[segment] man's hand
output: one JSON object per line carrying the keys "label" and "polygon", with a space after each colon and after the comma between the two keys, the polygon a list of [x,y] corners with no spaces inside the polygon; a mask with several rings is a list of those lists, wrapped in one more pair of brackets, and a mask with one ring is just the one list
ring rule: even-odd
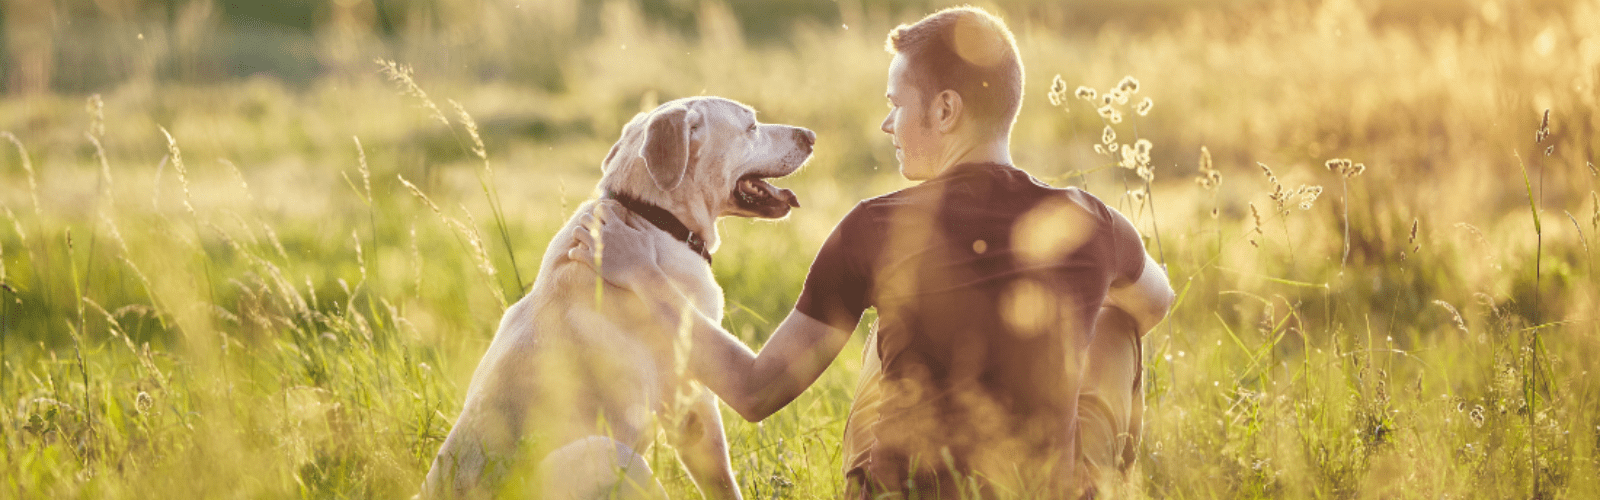
{"label": "man's hand", "polygon": [[663,274],[655,260],[657,253],[655,247],[656,240],[647,231],[648,222],[632,217],[613,200],[600,200],[589,213],[580,216],[580,225],[573,230],[576,245],[567,252],[568,258],[590,266],[607,282],[615,286],[636,291],[641,287],[662,280]]}

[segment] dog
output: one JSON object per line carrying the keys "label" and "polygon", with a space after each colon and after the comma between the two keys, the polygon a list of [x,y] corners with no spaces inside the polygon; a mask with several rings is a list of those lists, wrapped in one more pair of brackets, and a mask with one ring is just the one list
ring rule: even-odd
{"label": "dog", "polygon": [[712,96],[674,100],[632,118],[603,161],[597,199],[585,202],[551,241],[530,292],[505,312],[494,338],[475,371],[460,415],[434,460],[424,486],[424,496],[439,498],[481,498],[520,488],[550,499],[666,496],[640,452],[650,445],[661,428],[695,483],[708,498],[741,498],[730,464],[716,396],[688,377],[674,349],[683,349],[676,324],[662,324],[633,292],[601,282],[592,268],[568,257],[580,219],[603,203],[617,203],[629,217],[641,217],[657,227],[657,263],[699,312],[719,322],[724,303],[709,262],[720,242],[715,224],[722,215],[779,220],[800,204],[794,193],[765,181],[794,173],[811,157],[815,134],[796,126],[759,123],[752,108],[732,100]]}

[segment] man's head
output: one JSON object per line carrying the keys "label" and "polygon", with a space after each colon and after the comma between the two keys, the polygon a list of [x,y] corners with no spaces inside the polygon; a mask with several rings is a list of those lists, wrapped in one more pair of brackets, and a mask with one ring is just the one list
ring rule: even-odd
{"label": "man's head", "polygon": [[890,67],[889,95],[891,110],[882,127],[885,132],[894,136],[903,175],[914,180],[925,179],[937,174],[944,165],[937,165],[941,137],[955,134],[966,134],[981,139],[1007,138],[1021,104],[1023,71],[1013,36],[1002,20],[980,9],[969,7],[957,7],[936,12],[911,25],[902,25],[891,31],[886,42],[886,50],[895,55]]}

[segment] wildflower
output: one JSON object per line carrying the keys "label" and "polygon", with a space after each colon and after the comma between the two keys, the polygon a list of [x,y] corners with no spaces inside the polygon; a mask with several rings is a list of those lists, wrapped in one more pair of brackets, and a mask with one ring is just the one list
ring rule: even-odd
{"label": "wildflower", "polygon": [[138,413],[147,413],[153,405],[153,399],[150,394],[144,391],[137,392],[135,399],[135,408]]}
{"label": "wildflower", "polygon": [[1141,179],[1147,183],[1152,182],[1154,177],[1152,168],[1147,165],[1141,165],[1136,168],[1136,173]]}
{"label": "wildflower", "polygon": [[1134,148],[1136,152],[1141,155],[1148,156],[1153,148],[1153,144],[1148,139],[1138,139],[1134,144]]}
{"label": "wildflower", "polygon": [[1125,76],[1118,84],[1117,89],[1125,93],[1130,94],[1137,93],[1139,90],[1139,81],[1131,76]]}
{"label": "wildflower", "polygon": [[1054,92],[1047,93],[1047,97],[1050,102],[1052,106],[1061,106],[1062,102],[1058,94]]}
{"label": "wildflower", "polygon": [[1142,188],[1129,191],[1128,190],[1128,194],[1133,201],[1137,204],[1142,205],[1147,197],[1147,194]]}
{"label": "wildflower", "polygon": [[1119,145],[1115,143],[1111,143],[1106,145],[1106,149],[1108,153],[1117,153],[1119,149]]}
{"label": "wildflower", "polygon": [[1112,91],[1108,94],[1116,105],[1126,105],[1130,94],[1120,89]]}
{"label": "wildflower", "polygon": [[1136,108],[1136,113],[1141,116],[1146,116],[1150,112],[1153,107],[1153,102],[1151,98],[1147,97],[1140,102]]}
{"label": "wildflower", "polygon": [[1122,121],[1122,115],[1120,111],[1112,110],[1110,118],[1111,123],[1116,124],[1120,124]]}
{"label": "wildflower", "polygon": [[1079,86],[1075,92],[1075,96],[1080,99],[1093,102],[1097,96],[1097,92],[1093,89],[1086,86]]}
{"label": "wildflower", "polygon": [[1094,151],[1098,154],[1108,154],[1108,152],[1103,144],[1094,144]]}
{"label": "wildflower", "polygon": [[1302,210],[1310,210],[1315,200],[1319,197],[1322,192],[1321,186],[1313,186],[1301,185],[1292,192],[1287,198],[1296,198],[1299,200],[1298,207]]}
{"label": "wildflower", "polygon": [[1059,74],[1058,74],[1053,77],[1050,93],[1064,95],[1066,92],[1066,84]]}
{"label": "wildflower", "polygon": [[1102,135],[1102,143],[1107,144],[1111,144],[1116,140],[1116,135],[1112,127],[1111,128],[1109,125],[1104,128]]}
{"label": "wildflower", "polygon": [[1098,114],[1104,119],[1110,120],[1116,113],[1115,109],[1114,109],[1108,104],[1101,107],[1097,110]]}

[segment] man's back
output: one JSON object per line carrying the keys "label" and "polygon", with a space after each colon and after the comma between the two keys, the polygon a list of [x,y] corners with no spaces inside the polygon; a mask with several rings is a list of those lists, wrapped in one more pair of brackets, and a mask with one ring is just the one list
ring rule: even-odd
{"label": "man's back", "polygon": [[866,481],[900,486],[914,463],[920,471],[911,478],[923,486],[954,487],[946,466],[966,474],[981,472],[991,476],[1017,465],[1038,469],[1072,446],[1070,426],[1076,406],[1078,365],[1108,287],[1138,278],[1145,260],[1133,226],[1087,192],[1046,187],[1014,167],[990,164],[959,165],[918,186],[862,202],[842,221],[820,253],[796,309],[836,327],[853,328],[866,306],[878,308],[876,348],[882,371],[876,398],[858,397],[857,409],[871,402],[874,415],[866,418],[854,411],[845,438],[868,442],[846,464]]}

